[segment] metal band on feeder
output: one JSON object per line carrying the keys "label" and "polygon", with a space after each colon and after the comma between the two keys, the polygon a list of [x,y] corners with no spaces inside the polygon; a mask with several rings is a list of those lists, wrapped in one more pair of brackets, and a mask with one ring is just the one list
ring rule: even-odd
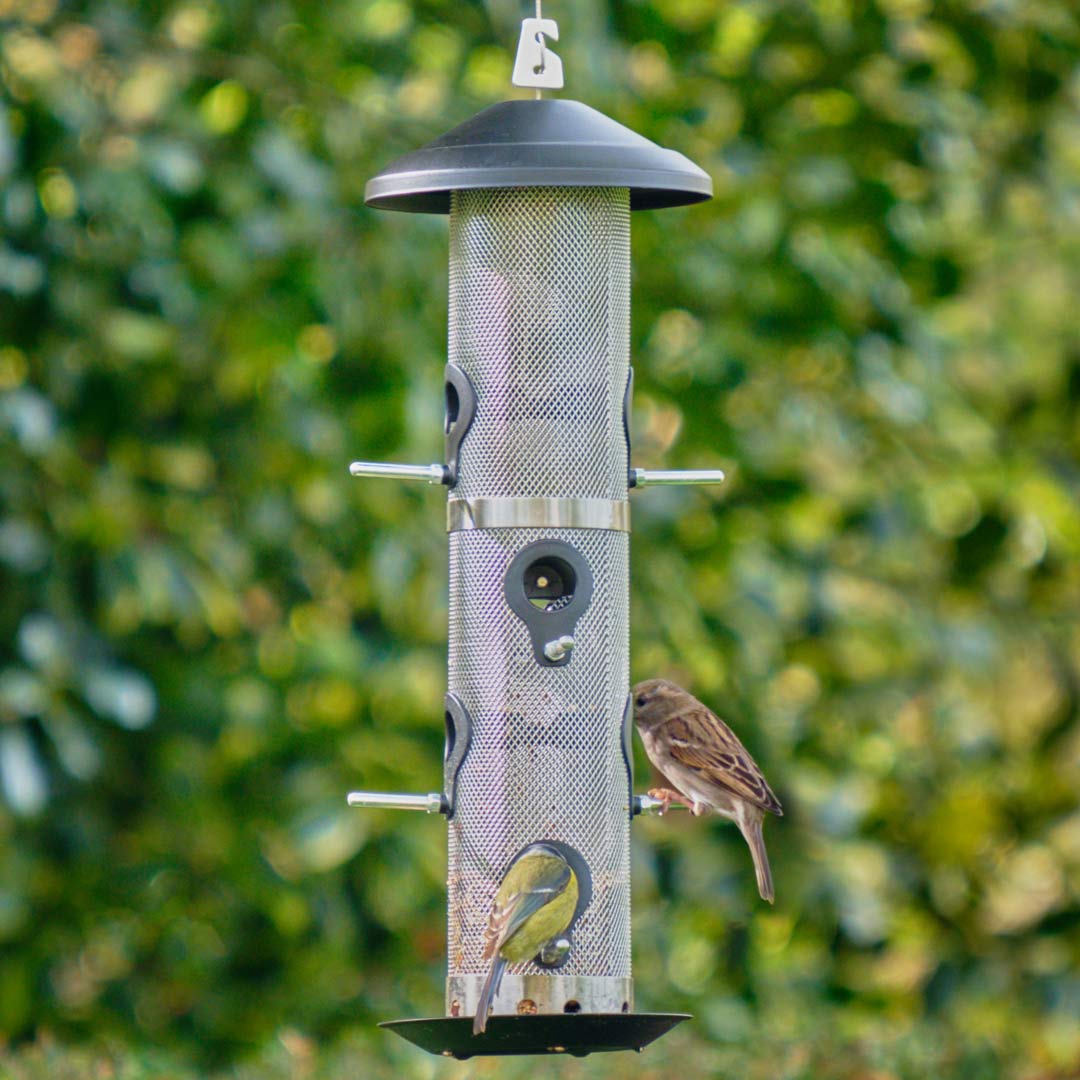
{"label": "metal band on feeder", "polygon": [[[654,484],[722,482],[719,470],[685,473],[634,469],[629,459],[630,211],[694,203],[711,197],[711,179],[684,156],[656,145],[578,101],[536,99],[498,103],[385,169],[366,186],[368,206],[450,216],[449,356],[446,371],[446,464],[408,466],[354,462],[353,475],[422,480],[448,486],[449,622],[446,785],[442,793],[412,796],[353,793],[350,805],[415,808],[449,817],[447,1016],[387,1025],[427,1050],[455,1056],[642,1048],[684,1016],[634,1013],[630,929],[630,825],[634,814],[656,812],[664,804],[633,793],[629,729],[629,490]],[[501,880],[520,853],[538,842],[560,850],[574,870],[583,898],[565,935],[504,976],[485,1032],[473,1036],[471,1021],[490,962],[484,958],[484,933]],[[523,26],[515,84],[554,87],[556,25],[539,14]],[[522,55],[533,43],[544,51],[539,66]]]}

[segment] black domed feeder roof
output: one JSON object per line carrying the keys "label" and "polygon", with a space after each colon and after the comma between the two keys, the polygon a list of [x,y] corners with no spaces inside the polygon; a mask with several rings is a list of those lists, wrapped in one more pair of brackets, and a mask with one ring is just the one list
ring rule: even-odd
{"label": "black domed feeder roof", "polygon": [[555,186],[629,187],[631,209],[661,208],[703,201],[712,196],[711,177],[679,153],[659,146],[583,103],[564,99],[522,100],[507,101],[491,106],[424,147],[399,158],[367,183],[364,200],[371,207],[426,213],[449,213],[451,191],[466,189]]}

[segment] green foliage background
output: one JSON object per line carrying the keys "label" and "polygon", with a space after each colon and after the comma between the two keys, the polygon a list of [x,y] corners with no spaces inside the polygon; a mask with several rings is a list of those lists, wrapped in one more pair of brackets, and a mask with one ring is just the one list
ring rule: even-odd
{"label": "green foliage background", "polygon": [[[0,1],[0,1028],[15,1045],[48,1030],[63,1044],[116,1040],[204,1070],[247,1059],[254,1075],[434,1075],[437,1063],[369,1029],[377,1019],[439,1013],[444,945],[444,829],[438,820],[346,810],[348,788],[428,791],[439,787],[445,652],[446,552],[439,490],[348,479],[349,458],[437,461],[446,324],[446,221],[365,210],[362,185],[386,163],[505,95],[521,4],[391,0]],[[674,674],[733,721],[789,810],[766,830],[779,892],[775,909],[756,901],[746,848],[728,825],[670,819],[635,824],[635,957],[639,1008],[694,1011],[698,1019],[645,1055],[637,1074],[851,1077],[1080,1075],[1080,624],[1080,20],[1071,0],[583,0],[550,2],[572,95],[698,162],[715,178],[716,199],[694,208],[634,216],[635,464],[727,467],[726,488],[634,495],[633,674]],[[83,1075],[81,1063],[45,1043],[4,1058],[11,1075]],[[563,1075],[607,1075],[627,1062],[595,1058]],[[524,1075],[535,1064],[485,1064],[481,1074]],[[95,1075],[145,1075],[89,1057]]]}

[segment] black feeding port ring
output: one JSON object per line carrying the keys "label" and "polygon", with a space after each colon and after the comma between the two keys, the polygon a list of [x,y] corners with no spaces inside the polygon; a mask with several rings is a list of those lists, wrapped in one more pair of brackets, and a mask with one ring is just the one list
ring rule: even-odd
{"label": "black feeding port ring", "polygon": [[[534,542],[521,549],[508,564],[504,580],[504,594],[509,607],[526,624],[536,660],[545,667],[562,666],[570,662],[570,651],[574,646],[573,636],[577,622],[589,606],[594,590],[593,575],[588,563],[579,550],[564,541],[551,539]],[[556,645],[562,646],[561,651],[554,649]]]}
{"label": "black feeding port ring", "polygon": [[460,449],[476,413],[477,398],[475,389],[466,373],[454,363],[447,363],[444,374],[445,408],[444,424],[446,465],[449,472],[451,486],[456,485],[458,480]]}
{"label": "black feeding port ring", "polygon": [[445,721],[446,737],[444,759],[444,793],[448,809],[447,814],[448,820],[452,820],[455,812],[458,774],[465,757],[470,748],[472,733],[472,718],[457,693],[449,692],[445,696]]}

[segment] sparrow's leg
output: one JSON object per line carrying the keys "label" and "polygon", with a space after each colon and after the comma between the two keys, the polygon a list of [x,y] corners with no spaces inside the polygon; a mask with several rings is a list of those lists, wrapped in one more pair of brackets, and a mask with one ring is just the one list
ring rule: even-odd
{"label": "sparrow's leg", "polygon": [[650,790],[646,793],[651,797],[664,803],[658,814],[662,816],[669,810],[671,802],[678,801],[682,801],[683,797],[680,793],[668,788],[655,788]]}

